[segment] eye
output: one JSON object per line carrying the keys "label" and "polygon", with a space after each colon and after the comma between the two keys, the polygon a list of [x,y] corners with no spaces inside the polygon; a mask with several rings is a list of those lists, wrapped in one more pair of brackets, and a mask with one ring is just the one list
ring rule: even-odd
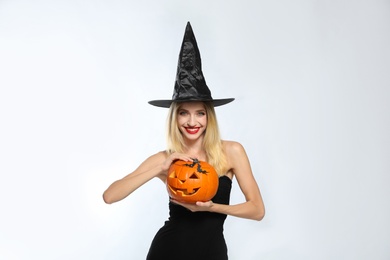
{"label": "eye", "polygon": [[197,114],[199,115],[197,116],[204,116],[207,114],[203,111],[199,111]]}
{"label": "eye", "polygon": [[179,110],[179,115],[182,116],[184,116],[188,114],[188,112],[183,110],[181,110],[180,112]]}

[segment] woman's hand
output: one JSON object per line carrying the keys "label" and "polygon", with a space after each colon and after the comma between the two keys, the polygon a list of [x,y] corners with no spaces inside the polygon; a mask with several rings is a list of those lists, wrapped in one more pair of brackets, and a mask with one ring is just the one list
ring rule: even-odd
{"label": "woman's hand", "polygon": [[214,204],[211,200],[206,202],[196,202],[196,204],[188,203],[183,203],[173,199],[170,199],[170,201],[174,203],[182,206],[193,212],[204,211],[210,211]]}
{"label": "woman's hand", "polygon": [[167,172],[169,169],[172,163],[177,160],[189,161],[193,161],[193,158],[185,154],[175,152],[169,155],[164,162],[162,166],[162,171]]}

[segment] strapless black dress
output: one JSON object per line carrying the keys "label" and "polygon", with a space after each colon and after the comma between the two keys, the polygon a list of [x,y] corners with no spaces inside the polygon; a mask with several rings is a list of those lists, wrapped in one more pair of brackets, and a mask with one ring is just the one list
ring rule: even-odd
{"label": "strapless black dress", "polygon": [[[224,260],[228,259],[227,248],[223,233],[223,228],[224,222],[227,216],[223,214],[207,212],[192,212],[181,206],[170,202],[169,205],[169,219],[162,228],[158,231],[153,240],[146,259],[149,260],[180,260],[184,259],[189,260]],[[229,204],[232,181],[228,176],[223,176],[219,178],[219,186],[217,192],[212,201],[219,204]]]}

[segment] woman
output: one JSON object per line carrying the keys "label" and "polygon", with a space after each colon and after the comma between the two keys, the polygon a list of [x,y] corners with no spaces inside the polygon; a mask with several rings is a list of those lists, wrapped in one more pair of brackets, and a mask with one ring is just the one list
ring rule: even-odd
{"label": "woman", "polygon": [[[191,162],[195,159],[202,161],[206,161],[215,168],[219,176],[219,185],[217,193],[210,201],[193,204],[182,203],[171,199],[169,204],[170,218],[158,232],[151,245],[147,258],[148,260],[185,259],[219,260],[227,259],[227,249],[223,234],[223,225],[227,215],[256,220],[261,220],[264,215],[264,207],[258,186],[253,176],[248,158],[242,145],[236,142],[221,140],[218,128],[214,107],[226,104],[235,100],[231,98],[225,99],[212,99],[210,91],[205,82],[201,68],[200,54],[190,25],[188,22],[179,57],[178,71],[172,100],[153,100],[150,104],[161,107],[169,107],[168,128],[168,150],[157,153],[148,158],[133,172],[110,185],[103,195],[104,201],[108,203],[116,202],[125,198],[138,188],[153,178],[158,177],[165,183],[167,178],[168,169],[175,160],[182,160]],[[240,204],[229,205],[230,190],[233,177],[236,178],[246,201]]]}

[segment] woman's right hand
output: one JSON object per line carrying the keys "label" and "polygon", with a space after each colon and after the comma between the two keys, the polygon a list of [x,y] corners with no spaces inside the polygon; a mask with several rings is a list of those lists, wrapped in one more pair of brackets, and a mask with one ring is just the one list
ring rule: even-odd
{"label": "woman's right hand", "polygon": [[169,169],[172,163],[177,160],[189,161],[193,161],[195,159],[186,154],[174,152],[167,157],[162,166],[162,171],[167,172]]}

